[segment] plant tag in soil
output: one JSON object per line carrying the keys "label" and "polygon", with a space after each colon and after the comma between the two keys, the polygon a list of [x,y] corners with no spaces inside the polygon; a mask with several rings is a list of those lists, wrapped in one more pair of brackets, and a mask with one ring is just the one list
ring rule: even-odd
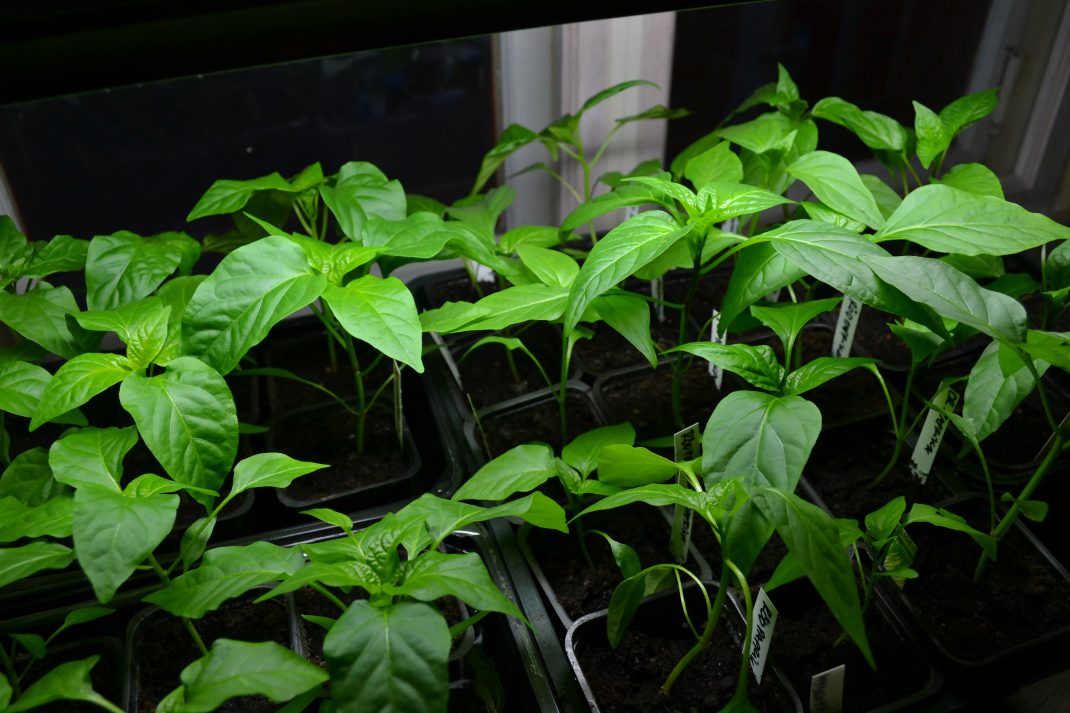
{"label": "plant tag in soil", "polygon": [[835,357],[848,357],[850,353],[863,303],[849,296],[845,296],[841,305],[833,336],[833,341],[831,355]]}
{"label": "plant tag in soil", "polygon": [[753,605],[753,618],[750,636],[751,648],[749,660],[751,668],[759,685],[761,682],[778,613],[765,591],[761,587]]}
{"label": "plant tag in soil", "polygon": [[[670,543],[671,551],[675,561],[679,564],[683,564],[687,559],[693,522],[693,510],[676,505],[674,510]],[[677,463],[694,460],[699,457],[701,448],[701,430],[699,424],[696,423],[674,434],[674,459]],[[677,484],[686,487],[690,487],[686,476],[681,471],[677,476]]]}
{"label": "plant tag in soil", "polygon": [[960,396],[954,389],[942,387],[931,402],[935,408],[929,409],[910,460],[909,469],[912,476],[919,480],[922,484],[926,483],[943,437],[947,429],[950,419],[936,409],[945,409],[953,412],[957,406]]}
{"label": "plant tag in soil", "polygon": [[477,282],[486,283],[494,283],[496,275],[493,269],[471,260],[464,258],[466,265],[474,272]]}
{"label": "plant tag in soil", "polygon": [[[723,335],[719,335],[719,322],[721,314],[718,309],[713,309],[711,317],[711,342],[722,344],[727,343],[727,334]],[[723,381],[723,370],[711,362],[707,365],[709,373],[714,379],[717,390],[721,390]]]}
{"label": "plant tag in soil", "polygon": [[665,298],[664,279],[660,277],[650,281],[650,294],[652,298],[657,301],[654,304],[656,318],[660,324],[665,321],[665,307],[664,302]]}
{"label": "plant tag in soil", "polygon": [[845,663],[823,672],[813,675],[811,679],[810,700],[809,710],[813,713],[841,713],[843,702],[843,693],[845,673]]}
{"label": "plant tag in soil", "polygon": [[461,377],[458,366],[444,340],[440,334],[436,332],[431,332],[432,339],[441,353],[445,363],[460,390],[464,390]]}
{"label": "plant tag in soil", "polygon": [[738,233],[739,227],[739,218],[732,218],[722,223],[721,228],[723,230],[730,233]]}
{"label": "plant tag in soil", "polygon": [[775,291],[764,296],[763,301],[770,303],[778,303],[783,287]]}
{"label": "plant tag in soil", "polygon": [[394,407],[394,420],[395,432],[397,435],[399,449],[403,448],[404,439],[402,425],[403,416],[402,409],[402,384],[401,371],[399,364],[396,360],[392,360],[394,384],[393,385]]}
{"label": "plant tag in soil", "polygon": [[[911,566],[917,551],[917,545],[909,536],[902,525],[897,525],[894,531],[894,537],[889,546],[887,553],[881,566],[884,571],[890,571]],[[892,577],[895,583],[901,590],[905,583],[905,579],[901,577]]]}

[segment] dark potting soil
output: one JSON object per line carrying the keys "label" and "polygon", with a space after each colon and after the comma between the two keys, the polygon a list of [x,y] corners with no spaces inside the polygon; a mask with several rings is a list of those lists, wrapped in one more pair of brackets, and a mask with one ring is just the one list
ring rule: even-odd
{"label": "dark potting soil", "polygon": [[[182,670],[201,655],[180,619],[168,616],[147,619],[134,643],[134,654],[137,658],[139,691],[137,713],[152,713],[163,698],[181,683],[179,677]],[[218,637],[250,642],[272,641],[290,647],[290,625],[285,598],[279,597],[255,605],[250,603],[263,592],[259,590],[225,603],[217,610],[193,623],[208,649]],[[225,713],[266,713],[277,710],[276,704],[261,695],[231,699],[216,710]]]}
{"label": "dark potting soil", "polygon": [[[90,671],[90,679],[94,691],[114,704],[120,705],[122,694],[122,642],[113,637],[99,638],[76,642],[66,646],[50,647],[47,658],[36,663],[28,679],[22,682],[23,691],[38,678],[61,664],[86,658],[97,654],[100,658]],[[84,701],[61,700],[33,709],[47,713],[99,713],[100,707]],[[16,664],[20,669],[24,665],[23,661],[17,659]]]}
{"label": "dark potting soil", "polygon": [[[667,697],[659,689],[675,665],[695,643],[695,637],[681,615],[678,597],[674,595],[645,604],[615,650],[608,645],[605,618],[592,620],[575,633],[574,645],[579,663],[602,713],[692,713],[721,710],[734,693],[741,660],[741,646],[735,633],[741,628],[727,601],[711,643],[686,667]],[[767,668],[760,687],[748,673],[750,701],[764,713],[795,710],[789,694],[782,688],[772,671]],[[705,627],[705,608],[695,591],[688,593],[688,607],[696,627]],[[710,590],[711,602],[716,593]]]}
{"label": "dark potting soil", "polygon": [[[952,655],[968,661],[979,661],[1070,626],[1070,585],[1016,527],[999,545],[997,562],[989,562],[981,581],[975,585],[973,578],[980,552],[978,546],[966,536],[939,528],[916,527],[910,533],[919,548],[912,566],[921,576],[908,582],[903,592],[923,624]],[[957,504],[949,508],[983,531],[989,530],[987,501],[976,499]]]}
{"label": "dark potting soil", "polygon": [[[657,369],[640,369],[607,377],[596,387],[605,406],[607,419],[610,423],[629,422],[634,426],[639,440],[669,436],[681,429],[674,423],[672,405],[672,367],[668,364],[660,364]],[[681,388],[681,413],[685,426],[697,422],[703,429],[717,404],[725,394],[747,386],[739,377],[727,372],[723,373],[722,387],[718,391],[715,379],[708,373],[707,362],[696,358],[682,375]]]}
{"label": "dark potting soil", "polygon": [[880,611],[876,602],[872,603],[865,616],[866,636],[877,665],[876,671],[871,669],[858,647],[848,638],[843,638],[843,629],[817,594],[808,580],[800,580],[772,594],[779,612],[769,654],[803,700],[808,700],[812,676],[845,664],[843,711],[869,711],[908,697],[921,691],[928,682],[931,671],[913,647],[901,638]]}
{"label": "dark potting soil", "polygon": [[[623,578],[605,539],[589,531],[600,530],[635,550],[643,567],[673,561],[669,547],[670,527],[658,509],[640,504],[592,514],[582,517],[582,526],[587,533],[585,542],[592,564],[586,562],[578,540],[580,529],[575,524],[568,534],[534,527],[527,532],[528,547],[565,612],[573,619],[608,607],[613,591]],[[692,556],[686,565],[697,575],[701,575]]]}
{"label": "dark potting soil", "polygon": [[274,431],[274,449],[296,459],[326,464],[331,466],[298,478],[283,491],[294,501],[318,501],[358,489],[394,481],[404,477],[413,465],[399,446],[391,410],[375,409],[365,423],[365,447],[362,453],[356,449],[356,418],[339,406],[328,407],[294,413],[279,422]]}
{"label": "dark potting soil", "polygon": [[438,308],[449,302],[476,302],[483,297],[499,290],[498,282],[478,282],[478,292],[467,275],[447,279],[437,280],[429,284],[426,291],[429,308]]}
{"label": "dark potting soil", "polygon": [[945,498],[950,494],[934,471],[924,485],[910,474],[908,467],[911,451],[909,445],[904,445],[896,466],[878,486],[870,487],[871,483],[884,468],[894,450],[894,437],[882,420],[877,419],[822,432],[812,452],[805,471],[806,478],[828,508],[838,517],[856,518],[860,521],[868,514],[899,495],[906,496],[908,510],[914,502],[932,504]]}
{"label": "dark potting soil", "polygon": [[[996,463],[1011,467],[1035,464],[1042,449],[1052,435],[1052,431],[1044,412],[1041,398],[1038,391],[1034,390],[1016,409],[998,430],[982,442],[982,448],[987,458]],[[1070,413],[1070,400],[1064,397],[1060,391],[1051,387],[1050,382],[1045,381],[1050,406],[1056,421],[1060,420]]]}
{"label": "dark potting soil", "polygon": [[[820,409],[824,426],[840,424],[888,413],[887,399],[876,377],[865,368],[857,368],[802,395]],[[811,328],[803,331],[800,336],[803,365],[819,357],[831,355],[833,331],[821,328]],[[782,353],[779,347],[775,347],[778,354]],[[867,356],[857,352],[854,356]]]}
{"label": "dark potting soil", "polygon": [[[486,344],[465,355],[469,347],[478,340],[460,342],[452,351],[461,376],[462,390],[471,397],[473,406],[479,409],[539,390],[550,386],[530,357],[521,351],[509,351],[505,346],[498,344]],[[558,331],[547,323],[533,325],[522,332],[508,335],[518,337],[535,356],[551,380],[560,373],[560,337]],[[516,377],[510,367],[509,360],[510,355],[516,370]]]}
{"label": "dark potting soil", "polygon": [[[640,365],[648,365],[647,360],[630,342],[604,322],[598,322],[590,326],[595,334],[591,339],[580,340],[574,347],[574,361],[587,372],[593,374],[600,374],[622,368]],[[665,322],[659,322],[651,307],[651,336],[658,351],[675,347],[678,342],[679,319],[676,310],[667,309]]]}
{"label": "dark potting soil", "polygon": [[[898,370],[908,369],[911,362],[911,353],[909,347],[888,328],[888,323],[898,320],[895,316],[865,305],[859,313],[851,354],[863,353],[879,360],[882,367]],[[835,324],[840,312],[842,304],[830,313],[831,324]]]}
{"label": "dark potting soil", "polygon": [[[481,417],[475,428],[475,441],[482,450],[490,449],[489,457],[494,458],[517,445],[538,441],[547,442],[558,453],[563,446],[557,401],[552,399],[517,409],[491,414]],[[588,398],[571,390],[566,397],[566,408],[568,435],[566,442],[571,441],[575,436],[602,425]]]}

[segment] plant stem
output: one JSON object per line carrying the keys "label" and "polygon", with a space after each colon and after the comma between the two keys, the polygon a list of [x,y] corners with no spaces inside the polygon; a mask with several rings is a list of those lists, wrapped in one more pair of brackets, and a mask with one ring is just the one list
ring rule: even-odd
{"label": "plant stem", "polygon": [[0,662],[7,673],[7,677],[12,688],[16,699],[20,698],[21,692],[21,688],[19,679],[14,666],[13,660],[14,651],[10,656],[3,646],[0,646]]}
{"label": "plant stem", "polygon": [[894,411],[894,406],[885,387],[885,393],[888,400],[896,437],[894,448],[889,461],[878,475],[867,487],[871,488],[880,484],[889,474],[897,463],[906,437],[910,429],[906,428],[906,420],[908,412],[908,404],[918,362],[912,359],[908,371],[902,400],[900,408],[900,415],[897,423]]}
{"label": "plant stem", "polygon": [[751,642],[750,632],[753,624],[753,602],[748,584],[743,574],[732,562],[725,560],[725,564],[732,572],[739,584],[744,597],[746,614],[745,621],[744,646],[740,668],[736,687],[735,700],[742,701],[747,701],[748,668],[750,656]]}
{"label": "plant stem", "polygon": [[[684,343],[687,337],[686,330],[689,316],[701,278],[701,248],[693,259],[693,269],[691,279],[680,314],[677,346]],[[674,421],[678,429],[684,427],[681,400],[681,385],[684,366],[683,353],[677,353],[675,358],[672,362],[672,409]]]}
{"label": "plant stem", "polygon": [[569,337],[563,330],[562,341],[562,352],[560,368],[560,379],[558,391],[556,395],[556,399],[558,404],[560,428],[562,442],[562,446],[568,442],[567,407],[567,386],[570,343]]}
{"label": "plant stem", "polygon": [[312,582],[310,585],[313,589],[321,594],[333,604],[338,607],[340,611],[344,613],[348,609],[347,605],[320,583],[316,582]]}
{"label": "plant stem", "polygon": [[[701,653],[711,641],[727,595],[727,587],[722,584],[718,589],[714,602],[708,613],[709,617],[701,638],[696,643],[677,663],[670,673],[661,689],[663,694],[668,695],[676,681],[693,659]],[[728,579],[729,571],[726,566],[723,568],[722,583]]]}
{"label": "plant stem", "polygon": [[358,453],[364,453],[365,427],[367,415],[367,407],[365,399],[363,376],[352,338],[347,336],[344,342],[346,352],[353,370],[357,401],[356,430],[356,445]]}
{"label": "plant stem", "polygon": [[[186,628],[202,656],[207,655],[208,650],[196,629],[190,619],[183,617],[182,619],[184,627]],[[162,567],[154,555],[150,553],[148,557],[149,563],[160,579],[165,586],[170,584],[171,580],[167,573]]]}

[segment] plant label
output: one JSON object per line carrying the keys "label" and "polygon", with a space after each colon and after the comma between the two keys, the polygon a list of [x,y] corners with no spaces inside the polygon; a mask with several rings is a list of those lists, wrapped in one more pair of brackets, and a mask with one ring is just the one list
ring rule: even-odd
{"label": "plant label", "polygon": [[440,351],[443,359],[458,387],[462,391],[464,390],[461,377],[458,366],[444,340],[440,334],[436,332],[431,332],[431,336],[437,347]]}
{"label": "plant label", "polygon": [[843,704],[843,693],[845,673],[845,665],[841,664],[835,668],[813,675],[811,679],[810,700],[809,710],[813,713],[841,713]]}
{"label": "plant label", "polygon": [[750,636],[751,647],[749,661],[758,683],[760,684],[764,670],[778,613],[762,587],[758,593],[753,606],[753,618]]}
{"label": "plant label", "polygon": [[[687,559],[693,522],[693,510],[676,505],[674,510],[670,543],[671,551],[675,561],[679,564],[683,564]],[[674,459],[677,463],[694,460],[699,456],[701,448],[701,430],[699,424],[696,423],[674,434]],[[677,484],[687,487],[688,483],[685,475],[681,471],[677,476]]]}
{"label": "plant label", "polygon": [[494,283],[496,278],[494,270],[474,261],[464,258],[464,260],[469,270],[474,272],[477,282],[486,283]]}
{"label": "plant label", "polygon": [[764,296],[763,301],[770,303],[778,303],[783,287],[775,291]]}
{"label": "plant label", "polygon": [[733,233],[738,233],[739,227],[739,218],[731,218],[723,223],[720,228],[726,232]]}
{"label": "plant label", "polygon": [[941,410],[954,411],[959,401],[959,394],[952,388],[942,388],[932,400],[933,407],[929,410],[919,435],[918,440],[910,459],[909,468],[911,475],[919,480],[922,484],[926,483],[942,439],[947,429],[950,420]]}
{"label": "plant label", "polygon": [[653,300],[655,300],[654,309],[656,317],[659,323],[665,322],[665,306],[664,302],[665,298],[664,279],[659,277],[650,281],[650,294]]}
{"label": "plant label", "polygon": [[835,357],[849,357],[859,318],[863,304],[852,297],[846,295],[841,305],[833,336],[833,341],[831,355]]}
{"label": "plant label", "polygon": [[[897,525],[894,532],[894,536],[890,544],[886,555],[881,565],[882,570],[889,571],[910,567],[917,552],[917,545],[909,536],[902,525]],[[892,577],[895,583],[901,590],[906,582],[904,577]]]}
{"label": "plant label", "polygon": [[[713,309],[711,317],[711,336],[710,341],[715,343],[724,344],[727,342],[727,335],[719,335],[719,322],[721,314],[718,309]],[[723,370],[711,362],[707,365],[709,373],[714,379],[717,390],[721,390],[723,381]]]}

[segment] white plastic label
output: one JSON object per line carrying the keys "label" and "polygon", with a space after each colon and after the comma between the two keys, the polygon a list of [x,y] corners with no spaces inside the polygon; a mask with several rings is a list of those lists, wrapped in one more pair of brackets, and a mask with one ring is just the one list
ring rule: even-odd
{"label": "white plastic label", "polygon": [[[693,513],[691,509],[676,505],[674,510],[670,544],[671,551],[675,560],[679,564],[683,564],[687,559],[693,522]],[[701,432],[699,424],[696,423],[674,434],[674,460],[678,463],[693,460],[699,456],[701,448]],[[677,484],[689,488],[686,477],[682,472],[677,474]]]}
{"label": "white plastic label", "polygon": [[750,636],[751,647],[749,661],[758,683],[760,684],[764,670],[778,613],[762,587],[758,593],[753,606],[753,618]]}
{"label": "white plastic label", "polygon": [[495,272],[490,268],[474,261],[464,258],[465,262],[471,271],[473,269],[477,282],[484,283],[494,283],[496,278]]}
{"label": "white plastic label", "polygon": [[458,366],[445,342],[440,334],[436,332],[431,332],[431,337],[440,351],[445,362],[459,389],[464,390],[461,377]]}
{"label": "white plastic label", "polygon": [[863,304],[852,297],[846,295],[841,305],[833,336],[833,341],[831,355],[835,357],[848,357],[850,353],[858,322],[859,317]]}
{"label": "white plastic label", "polygon": [[654,309],[657,320],[660,323],[665,321],[665,308],[664,301],[665,297],[664,282],[664,278],[656,278],[650,281],[650,294],[653,299],[658,301],[654,303]]}
{"label": "white plastic label", "polygon": [[[711,325],[711,342],[723,344],[727,342],[726,335],[719,335],[719,322],[721,314],[717,309],[712,310]],[[717,390],[721,390],[723,381],[723,370],[711,362],[707,365],[709,373],[714,379]]]}
{"label": "white plastic label", "polygon": [[721,226],[721,229],[727,232],[732,233],[738,233],[739,227],[739,218],[737,217],[726,220]]}
{"label": "white plastic label", "polygon": [[[934,408],[929,410],[919,435],[918,440],[910,459],[909,468],[911,475],[919,480],[922,484],[926,483],[940,445],[950,420],[945,414]],[[953,389],[947,388],[940,390],[932,400],[933,406],[953,412],[959,401],[959,394]]]}
{"label": "white plastic label", "polygon": [[843,693],[845,673],[845,665],[842,664],[824,672],[813,675],[811,679],[810,700],[809,710],[813,713],[841,713],[843,702]]}
{"label": "white plastic label", "polygon": [[638,215],[639,211],[639,206],[634,205],[625,207],[624,212],[624,216],[625,220],[630,219]]}
{"label": "white plastic label", "polygon": [[780,288],[775,291],[764,296],[763,300],[768,303],[774,303],[778,302],[783,288]]}

